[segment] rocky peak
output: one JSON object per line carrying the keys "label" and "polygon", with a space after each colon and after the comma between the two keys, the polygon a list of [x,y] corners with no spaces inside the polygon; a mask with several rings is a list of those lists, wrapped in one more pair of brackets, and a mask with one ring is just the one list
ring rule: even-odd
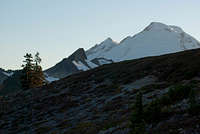
{"label": "rocky peak", "polygon": [[183,28],[177,27],[179,26],[168,25],[158,22],[151,22],[150,25],[149,25],[142,31],[160,31],[165,30],[166,31],[179,33],[183,33],[185,32],[181,29]]}
{"label": "rocky peak", "polygon": [[158,22],[151,22],[150,25],[149,25],[143,30],[146,31],[159,30],[167,29],[170,27],[168,25]]}
{"label": "rocky peak", "polygon": [[103,42],[106,43],[113,42],[113,40],[109,37],[102,42],[103,44]]}
{"label": "rocky peak", "polygon": [[79,48],[79,49],[75,51],[72,55],[68,57],[69,60],[74,61],[83,61],[87,59],[87,57],[83,48]]}
{"label": "rocky peak", "polygon": [[86,51],[86,55],[88,56],[88,59],[92,59],[96,58],[101,57],[102,54],[109,51],[113,48],[117,46],[118,44],[109,37],[109,38],[106,39],[99,44],[97,44],[93,47]]}

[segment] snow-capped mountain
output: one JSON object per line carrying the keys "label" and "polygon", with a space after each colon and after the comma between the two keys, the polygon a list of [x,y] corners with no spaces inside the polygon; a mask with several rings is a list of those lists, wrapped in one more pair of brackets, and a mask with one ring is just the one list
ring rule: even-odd
{"label": "snow-capped mountain", "polygon": [[129,36],[124,39],[118,43],[114,41],[110,38],[108,38],[99,44],[97,44],[93,47],[86,51],[82,48],[80,48],[67,58],[65,58],[60,62],[53,67],[45,71],[49,77],[52,77],[56,79],[65,77],[69,75],[77,72],[84,71],[97,67],[101,65],[121,61],[133,59],[140,58],[148,56],[156,56],[164,54],[172,53],[185,50],[199,48],[200,44],[197,40],[188,34],[183,31],[180,27],[168,25],[161,23],[157,22],[153,22],[139,33],[133,36]]}
{"label": "snow-capped mountain", "polygon": [[[93,60],[88,59],[84,49],[83,48],[79,48],[72,54],[67,58],[65,58],[54,66],[44,71],[45,73],[46,79],[51,81],[58,80],[58,78],[63,78],[71,74],[76,73],[81,71],[85,71],[99,66],[100,65],[111,63],[114,61],[110,60],[109,60],[105,58],[95,58],[95,56]],[[92,49],[91,53],[95,52],[95,49]],[[106,40],[105,42],[107,42]]]}
{"label": "snow-capped mountain", "polygon": [[[185,50],[198,48],[200,47],[200,43],[194,38],[188,34],[186,33],[180,28],[176,26],[167,25],[162,23],[157,22],[153,22],[148,26],[141,32],[133,36],[129,36],[121,41],[119,44],[117,44],[109,50],[107,51],[102,50],[104,49],[98,49],[98,54],[94,53],[86,53],[89,58],[89,59],[98,58],[102,58],[111,59],[116,62],[119,61],[134,59],[149,56],[154,56],[159,55],[176,52]],[[90,52],[95,48],[91,48],[86,52]]]}
{"label": "snow-capped mountain", "polygon": [[93,47],[86,51],[86,54],[88,59],[92,59],[96,58],[103,57],[103,54],[107,52],[111,51],[111,49],[112,49],[117,46],[118,46],[118,43],[114,42],[111,38],[108,38],[99,44],[97,44]]}

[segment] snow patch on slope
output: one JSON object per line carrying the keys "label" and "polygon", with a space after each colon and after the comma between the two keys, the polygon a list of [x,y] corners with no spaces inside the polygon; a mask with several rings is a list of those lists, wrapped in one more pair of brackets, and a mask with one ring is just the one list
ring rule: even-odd
{"label": "snow patch on slope", "polygon": [[52,83],[51,82],[59,80],[59,78],[57,78],[50,76],[46,73],[44,73],[45,77],[45,79],[48,83]]}
{"label": "snow patch on slope", "polygon": [[72,61],[72,63],[79,69],[77,70],[82,70],[85,71],[90,69],[80,61]]}
{"label": "snow patch on slope", "polygon": [[2,72],[3,74],[9,77],[13,75],[15,73],[11,72],[7,73],[9,72]]}
{"label": "snow patch on slope", "polygon": [[46,80],[51,83],[51,82],[59,80],[59,78],[52,77],[48,76],[49,77],[45,77]]}
{"label": "snow patch on slope", "polygon": [[107,60],[101,59],[99,60],[98,60],[101,65],[113,63]]}
{"label": "snow patch on slope", "polygon": [[95,68],[99,66],[95,64],[89,60],[86,60],[87,63],[91,68]]}
{"label": "snow patch on slope", "polygon": [[175,32],[180,33],[184,32],[182,29],[182,28],[176,26],[170,25],[169,26],[170,30]]}

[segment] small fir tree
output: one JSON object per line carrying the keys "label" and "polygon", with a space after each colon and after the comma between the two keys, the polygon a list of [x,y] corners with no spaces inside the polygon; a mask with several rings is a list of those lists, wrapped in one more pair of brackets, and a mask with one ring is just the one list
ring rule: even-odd
{"label": "small fir tree", "polygon": [[193,88],[190,92],[189,99],[189,108],[188,112],[192,115],[196,115],[199,114],[200,110],[200,106],[197,102],[196,94]]}
{"label": "small fir tree", "polygon": [[142,119],[143,121],[143,103],[142,96],[143,96],[141,92],[139,92],[136,97],[136,100],[134,108],[135,108],[134,115],[135,113],[133,120],[133,122],[137,122],[135,123],[141,122]]}
{"label": "small fir tree", "polygon": [[45,81],[45,78],[43,73],[42,68],[40,65],[41,61],[42,61],[40,57],[39,56],[39,55],[38,51],[35,55],[34,62],[35,60],[34,71],[34,77],[33,78],[34,86],[37,87],[44,85]]}
{"label": "small fir tree", "polygon": [[160,120],[161,116],[161,107],[160,100],[159,99],[155,99],[152,103],[151,108],[152,106],[152,112],[151,110],[152,114],[151,116],[152,118],[152,122],[158,122]]}
{"label": "small fir tree", "polygon": [[31,88],[33,85],[32,81],[34,80],[32,80],[33,76],[33,67],[34,69],[33,59],[32,55],[28,53],[26,53],[25,57],[24,55],[25,60],[22,62],[26,63],[22,65],[23,69],[22,71],[21,82],[22,88],[25,90]]}
{"label": "small fir tree", "polygon": [[145,125],[144,118],[143,103],[142,96],[143,96],[141,92],[139,92],[136,97],[136,101],[134,106],[134,110],[131,120],[131,126],[132,130],[131,133],[134,134],[144,134],[145,132]]}

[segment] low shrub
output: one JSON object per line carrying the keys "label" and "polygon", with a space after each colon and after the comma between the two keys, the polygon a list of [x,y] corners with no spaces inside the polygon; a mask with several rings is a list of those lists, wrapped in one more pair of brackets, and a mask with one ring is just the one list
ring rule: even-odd
{"label": "low shrub", "polygon": [[192,115],[198,115],[200,112],[200,104],[198,104],[196,96],[196,92],[193,90],[191,90],[189,97],[189,106],[188,113]]}
{"label": "low shrub", "polygon": [[185,98],[188,98],[191,90],[193,87],[193,85],[183,85],[180,84],[176,85],[169,90],[168,93],[167,93],[172,101],[175,102],[179,101]]}
{"label": "low shrub", "polygon": [[149,103],[145,109],[144,114],[145,118],[144,116],[145,121],[150,123],[159,122],[161,119],[161,104],[160,99],[157,99],[153,100],[150,104]]}
{"label": "low shrub", "polygon": [[164,95],[160,98],[160,102],[162,106],[166,106],[172,104],[172,101],[169,95],[167,94],[165,95]]}

